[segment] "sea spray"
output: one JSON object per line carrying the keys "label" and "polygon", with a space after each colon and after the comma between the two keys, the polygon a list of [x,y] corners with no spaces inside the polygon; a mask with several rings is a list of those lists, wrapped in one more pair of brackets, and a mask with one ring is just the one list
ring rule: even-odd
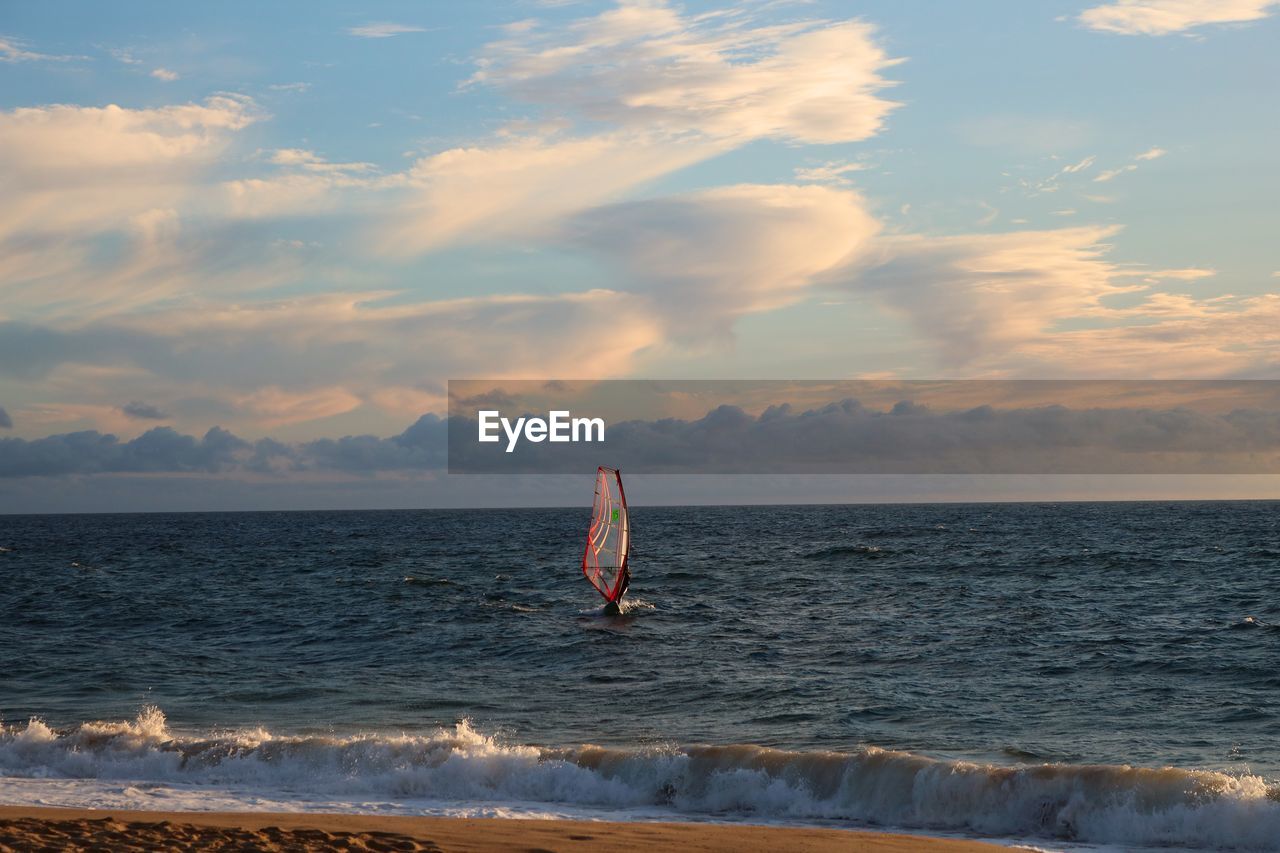
{"label": "sea spray", "polygon": [[359,799],[363,808],[401,809],[409,801],[503,808],[542,803],[573,814],[608,808],[611,816],[688,817],[795,823],[845,821],[854,825],[1117,844],[1280,849],[1280,804],[1260,776],[1107,765],[1046,764],[1008,767],[939,759],[870,747],[856,752],[792,751],[742,745],[625,749],[590,746],[557,749],[505,742],[476,730],[467,720],[423,735],[281,736],[259,728],[188,735],[171,732],[158,708],[147,708],[132,721],[90,722],[58,731],[37,720],[0,729],[0,791],[7,802],[21,802],[25,780],[110,780],[132,786],[200,786],[249,800],[265,797],[274,802]]}

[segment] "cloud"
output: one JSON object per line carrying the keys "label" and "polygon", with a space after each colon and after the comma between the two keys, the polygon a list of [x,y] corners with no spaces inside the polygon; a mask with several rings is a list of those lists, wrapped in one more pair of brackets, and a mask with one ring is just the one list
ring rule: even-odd
{"label": "cloud", "polygon": [[[1271,388],[1263,407],[1241,405],[1219,412],[1184,406],[1090,405],[1085,401],[1099,383],[1064,383],[1059,402],[1027,406],[1000,404],[1011,383],[941,383],[942,388],[974,385],[959,392],[972,399],[989,389],[996,401],[936,409],[906,396],[884,409],[851,398],[802,409],[780,400],[755,416],[736,405],[718,405],[699,418],[617,419],[597,410],[608,422],[606,437],[610,459],[633,474],[856,474],[1280,473],[1280,417]],[[588,444],[519,444],[508,454],[505,445],[479,444],[475,420],[455,416],[449,420],[449,469],[455,473],[566,473],[587,470],[600,449]],[[1254,396],[1206,382],[1199,392],[1220,398],[1220,407]],[[1157,390],[1152,383],[1131,383],[1136,387],[1119,391],[1137,397]]]}
{"label": "cloud", "polygon": [[15,233],[84,232],[109,228],[128,229],[131,217],[153,210],[174,208],[189,199],[196,176],[225,152],[234,134],[260,117],[252,100],[241,96],[217,95],[203,102],[149,109],[127,109],[112,104],[102,108],[59,105],[0,111],[0,176],[6,185],[8,198],[0,215],[0,240]]}
{"label": "cloud", "polygon": [[290,148],[274,150],[267,160],[283,170],[267,176],[228,180],[219,185],[212,206],[235,218],[252,219],[278,218],[295,216],[308,217],[332,215],[346,204],[360,206],[380,190],[404,184],[403,176],[379,176],[375,164],[365,162],[330,162],[311,150]]}
{"label": "cloud", "polygon": [[359,190],[369,187],[366,181],[338,171],[325,174],[284,174],[261,178],[248,178],[227,181],[220,186],[218,203],[232,218],[248,220],[293,217],[312,217],[332,215],[339,210],[343,201],[348,201],[341,192],[348,189]]}
{"label": "cloud", "polygon": [[[1108,239],[1119,231],[1116,227],[1088,226],[1053,230],[943,236],[893,235],[880,238],[853,266],[828,277],[833,285],[869,296],[913,325],[936,360],[953,375],[1143,377],[1268,376],[1280,363],[1280,295],[1240,298],[1229,296],[1194,297],[1154,289],[1162,281],[1193,282],[1215,274],[1203,269],[1151,270],[1121,266],[1108,260]],[[1116,307],[1108,297],[1128,294],[1127,307]]]}
{"label": "cloud", "polygon": [[1017,182],[1019,187],[1030,197],[1035,197],[1044,194],[1055,193],[1062,189],[1064,181],[1074,176],[1090,170],[1096,162],[1096,156],[1090,155],[1078,161],[1062,166],[1052,174],[1042,179],[1031,180],[1020,177]]}
{"label": "cloud", "polygon": [[377,22],[354,27],[348,28],[348,34],[359,37],[380,39],[392,37],[403,34],[426,32],[426,28],[410,25],[388,22]]}
{"label": "cloud", "polygon": [[853,181],[846,175],[868,169],[867,165],[859,162],[835,161],[829,161],[819,166],[811,167],[801,167],[794,170],[796,180],[805,183],[818,183],[836,186],[853,186]]}
{"label": "cloud", "polygon": [[367,172],[375,169],[374,164],[363,162],[331,163],[312,151],[303,149],[277,149],[272,153],[271,162],[278,165],[296,167],[309,171],[320,172]]}
{"label": "cloud", "polygon": [[154,171],[172,163],[190,161],[209,162],[225,150],[229,133],[243,129],[260,117],[252,100],[244,96],[216,95],[199,104],[192,103],[148,109],[127,109],[113,104],[102,108],[62,105],[22,108],[0,113],[0,150],[11,176],[20,186],[64,185],[71,179],[101,179],[101,169],[129,170],[129,175],[155,175]]}
{"label": "cloud", "polygon": [[287,424],[317,420],[350,411],[361,404],[361,399],[342,388],[320,388],[301,393],[292,393],[276,386],[269,386],[258,389],[237,402],[256,416],[257,422],[269,428]]}
{"label": "cloud", "polygon": [[453,149],[419,159],[409,171],[397,205],[378,221],[371,237],[382,252],[395,255],[417,254],[449,243],[490,242],[512,237],[526,239],[545,237],[555,229],[560,218],[619,197],[636,186],[728,150],[726,146],[709,140],[691,139],[679,144],[644,134],[602,133],[590,136],[539,135],[510,138],[488,146]]}
{"label": "cloud", "polygon": [[445,420],[429,413],[423,416],[401,434],[386,440],[368,435],[316,440],[293,447],[285,446],[283,452],[258,455],[270,464],[274,458],[284,460],[295,470],[331,470],[364,473],[393,470],[427,470],[443,468],[447,461],[447,426]]}
{"label": "cloud", "polygon": [[1121,175],[1138,170],[1138,163],[1156,160],[1166,155],[1167,151],[1156,146],[1132,157],[1134,161],[1120,167],[1103,171],[1094,178],[1094,182],[1108,182]]}
{"label": "cloud", "polygon": [[[1063,392],[1063,403],[1027,406],[979,404],[935,409],[907,397],[885,409],[848,399],[801,409],[781,400],[755,416],[734,405],[719,405],[694,418],[610,419],[607,434],[611,456],[635,473],[1219,473],[1275,473],[1280,465],[1280,417],[1273,408],[1229,405],[1239,391],[1224,390],[1217,411],[1182,406],[1070,405],[1075,395],[1088,396],[1088,383],[1071,383]],[[513,455],[475,442],[475,421],[427,414],[398,434],[385,438],[367,434],[291,442],[266,437],[252,442],[216,425],[199,437],[158,426],[129,441],[93,430],[56,434],[36,439],[0,438],[0,478],[87,476],[107,474],[200,474],[253,479],[257,482],[338,475],[364,477],[378,474],[439,472],[448,464],[454,471],[586,471],[600,451],[592,447],[523,443]]]}
{"label": "cloud", "polygon": [[1061,175],[1071,174],[1083,171],[1091,167],[1097,159],[1093,156],[1088,156],[1082,160],[1063,167],[1058,174]]}
{"label": "cloud", "polygon": [[1132,163],[1118,168],[1105,170],[1097,175],[1094,179],[1095,182],[1108,182],[1125,173],[1135,171],[1138,167]]}
{"label": "cloud", "polygon": [[129,417],[137,419],[154,420],[162,420],[166,419],[170,416],[155,406],[139,401],[132,401],[121,407],[122,413]]}
{"label": "cloud", "polygon": [[361,474],[389,470],[438,470],[445,464],[446,438],[444,420],[427,414],[399,435],[384,439],[366,435],[293,443],[264,439],[251,443],[216,425],[199,438],[165,427],[156,427],[129,441],[93,430],[53,435],[38,439],[0,438],[0,478],[27,477],[76,476],[117,473],[153,474],[194,473],[206,474],[335,471]]}
{"label": "cloud", "polygon": [[7,429],[11,429],[13,426],[13,422],[11,417],[3,407],[0,407],[0,428]]}
{"label": "cloud", "polygon": [[131,65],[137,65],[142,64],[142,60],[136,58],[130,50],[121,48],[113,48],[108,51],[111,56],[122,64]]}
{"label": "cloud", "polygon": [[677,196],[620,203],[587,211],[566,225],[565,235],[576,246],[587,248],[627,271],[627,287],[651,300],[653,312],[664,317],[668,332],[687,343],[727,337],[734,320],[744,314],[774,309],[797,301],[820,275],[849,262],[878,230],[878,222],[867,212],[864,200],[855,192],[819,186],[739,185]]}
{"label": "cloud", "polygon": [[[122,48],[112,48],[107,50],[112,58],[123,64],[135,66],[144,64],[143,60],[137,58],[131,50]],[[178,73],[163,67],[156,67],[149,72],[150,77],[167,82],[172,82],[178,80],[180,76]]]}
{"label": "cloud", "polygon": [[[0,218],[0,235],[48,235],[42,251],[27,238],[5,258],[25,294],[36,301],[56,292],[46,284],[82,279],[103,309],[122,297],[140,305],[191,287],[206,258],[188,254],[199,235],[185,228],[188,218],[259,219],[327,215],[348,211],[380,211],[366,229],[375,253],[404,256],[456,243],[546,239],[562,218],[618,198],[639,185],[728,150],[761,134],[796,139],[856,138],[871,133],[892,105],[869,94],[884,85],[874,69],[891,64],[871,39],[871,29],[856,22],[759,25],[742,15],[691,17],[625,5],[605,15],[581,20],[563,36],[576,50],[603,51],[606,31],[625,23],[625,50],[614,51],[626,73],[651,66],[662,78],[663,95],[697,107],[681,119],[679,103],[667,101],[664,120],[656,123],[628,91],[613,93],[613,127],[582,135],[568,128],[508,128],[489,144],[445,151],[419,159],[407,172],[380,176],[370,163],[333,163],[307,149],[284,148],[270,156],[279,173],[206,182],[202,175],[223,156],[238,131],[261,115],[250,100],[219,96],[201,104],[153,109],[46,107],[5,114],[0,146],[23,192]],[[530,93],[539,81],[527,69],[553,55],[555,38],[533,30],[525,34],[536,46],[509,39],[482,61],[484,83],[507,88],[517,75]],[[109,273],[90,274],[94,235],[113,230],[135,241],[133,255]],[[543,87],[534,101],[562,112],[583,114],[575,95],[557,103]],[[262,270],[256,275],[222,276],[223,282],[279,282],[282,271]],[[773,104],[761,113],[739,109],[743,97]],[[828,83],[838,94],[827,99],[820,93]],[[73,288],[59,289],[63,301]]]}
{"label": "cloud", "polygon": [[945,236],[899,235],[883,237],[865,259],[843,278],[844,286],[872,295],[891,310],[909,319],[938,354],[940,363],[953,369],[971,365],[995,351],[1006,350],[1043,336],[1058,319],[1094,312],[1102,297],[1130,289],[1112,281],[1117,268],[1103,259],[1108,247],[1104,241],[1119,231],[1115,228],[1093,226],[1055,230]]}
{"label": "cloud", "polygon": [[157,427],[130,441],[122,442],[113,435],[89,431],[55,435],[29,441],[17,438],[0,438],[0,477],[50,476],[112,472],[218,472],[234,462],[237,452],[247,450],[248,443],[217,427],[212,428],[200,439],[179,433],[168,427]]}
{"label": "cloud", "polygon": [[[512,124],[488,144],[456,148],[418,159],[407,174],[395,204],[373,230],[380,251],[402,255],[428,251],[449,243],[547,238],[561,218],[616,199],[640,185],[761,138],[817,143],[862,140],[876,133],[895,104],[878,96],[890,84],[879,72],[895,64],[874,41],[874,28],[857,21],[760,24],[741,12],[686,17],[662,3],[625,3],[603,13],[548,30],[533,22],[509,29],[507,38],[486,47],[469,85],[486,85],[552,112],[543,125]],[[583,133],[578,124],[585,118],[592,130]]]}
{"label": "cloud", "polygon": [[1154,281],[1165,279],[1171,279],[1185,281],[1193,281],[1214,276],[1218,273],[1215,269],[1192,268],[1182,268],[1180,269],[1165,269],[1145,271],[1138,273],[1143,276],[1145,280]]}
{"label": "cloud", "polygon": [[55,105],[0,112],[0,181],[6,188],[6,203],[0,207],[0,273],[6,281],[6,315],[13,318],[62,312],[82,320],[108,310],[121,310],[211,287],[237,289],[278,284],[287,260],[260,243],[233,234],[234,201],[212,177],[242,131],[263,116],[253,101],[243,96],[217,95],[200,102],[145,109]]}
{"label": "cloud", "polygon": [[[216,301],[186,301],[173,308],[80,323],[68,330],[15,322],[0,323],[0,375],[41,388],[47,398],[66,381],[81,402],[132,388],[132,392],[161,398],[205,400],[233,429],[258,431],[264,426],[294,425],[334,416],[367,404],[400,414],[412,403],[441,402],[443,378],[476,373],[492,376],[573,375],[600,377],[625,372],[641,352],[663,341],[664,325],[643,296],[615,291],[595,290],[554,296],[510,295],[406,303],[394,293],[336,293],[285,300],[227,304]],[[85,366],[122,371],[108,384],[73,378]],[[268,380],[263,373],[264,364],[272,365]]]}
{"label": "cloud", "polygon": [[1117,0],[1117,2],[1092,7],[1079,14],[1079,20],[1089,28],[1100,31],[1129,35],[1165,35],[1207,25],[1250,22],[1267,17],[1277,4],[1276,0]]}
{"label": "cloud", "polygon": [[39,61],[68,61],[85,58],[76,56],[44,54],[27,49],[26,43],[15,39],[0,36],[0,62],[11,63]]}
{"label": "cloud", "polygon": [[[875,70],[892,64],[872,41],[872,29],[857,22],[763,25],[735,12],[720,19],[649,13],[627,5],[612,13],[582,20],[562,38],[599,54],[603,31],[631,16],[619,57],[630,72],[651,65],[668,96],[687,82],[694,111],[680,119],[676,102],[667,101],[661,123],[628,115],[629,93],[615,93],[613,126],[581,134],[568,125],[510,127],[485,146],[455,149],[421,158],[405,173],[382,176],[368,163],[332,163],[308,148],[281,148],[267,156],[276,172],[209,182],[205,169],[224,155],[238,131],[261,114],[249,100],[212,100],[204,105],[224,118],[189,112],[194,105],[149,110],[46,108],[37,117],[56,126],[58,140],[86,139],[100,158],[73,180],[74,156],[51,156],[43,172],[63,174],[59,200],[21,226],[46,228],[50,238],[45,251],[12,255],[0,264],[26,264],[17,277],[29,309],[53,293],[70,309],[61,326],[69,329],[75,312],[86,342],[110,339],[115,363],[163,377],[191,367],[185,358],[161,366],[170,336],[149,323],[135,332],[154,352],[119,345],[132,321],[85,322],[84,309],[93,306],[91,320],[180,296],[183,311],[219,312],[215,288],[266,288],[299,275],[303,259],[249,257],[242,272],[223,261],[211,221],[329,215],[356,210],[386,211],[366,226],[376,253],[395,257],[458,243],[521,240],[563,241],[564,221],[617,200],[638,185],[731,149],[760,134],[793,140],[855,138],[873,132],[892,105],[869,94],[885,85]],[[483,314],[545,317],[554,305],[580,312],[625,311],[608,342],[593,349],[598,368],[624,369],[635,355],[663,342],[674,326],[689,328],[665,284],[657,287],[666,306],[644,291],[656,281],[628,274],[606,288],[541,304],[518,296],[486,302]],[[705,322],[712,334],[725,334],[735,316],[792,300],[815,265],[799,259],[782,265],[770,256],[769,267],[751,271],[749,288],[732,289],[722,278],[702,274],[688,296],[718,308]],[[384,369],[377,380],[361,359],[324,383],[292,376],[275,384],[282,395],[330,394],[349,408],[344,392],[378,405],[415,398],[420,379]],[[833,215],[833,227],[852,222],[837,205],[805,211],[780,205],[769,217],[802,221],[833,239],[813,253],[819,259],[867,233],[866,216],[847,235],[824,227],[823,216]],[[512,38],[494,50],[504,57],[483,67],[484,84],[515,92],[506,73],[546,52],[558,35],[531,34],[537,45],[524,52]],[[266,389],[237,376],[206,392],[266,420],[282,416],[253,395]],[[93,254],[92,235],[108,230],[127,236],[129,249],[115,269],[103,270]],[[294,339],[300,351],[326,352],[327,319],[304,312]],[[727,228],[729,207],[707,196],[683,208],[692,217],[698,208],[717,221],[709,229]],[[516,362],[559,364],[566,353],[578,353],[580,334],[566,336],[545,356]],[[14,160],[26,174],[41,174],[37,153],[50,147],[34,144]],[[588,118],[575,97],[549,102],[542,91],[535,103]],[[805,246],[795,229],[784,223],[779,236],[762,235],[760,251],[784,239]],[[140,152],[149,145],[157,150],[136,163],[105,157],[102,152]],[[743,111],[732,102],[757,97],[772,104],[766,111]],[[745,230],[762,205],[741,198]],[[389,312],[359,308],[361,319],[386,318]],[[481,341],[489,336],[464,319],[458,321]],[[417,350],[408,337],[392,333],[387,339]],[[726,236],[716,242],[721,251],[737,254]],[[244,323],[256,312],[242,309],[231,323]],[[536,324],[516,333],[525,339],[542,331]],[[792,292],[769,296],[770,280]],[[468,310],[477,303],[457,302],[442,310]],[[426,324],[438,309],[421,304]],[[823,79],[833,87],[833,98],[822,97]],[[233,328],[228,337],[254,346]],[[324,418],[328,403],[307,414]],[[384,363],[396,357],[375,345]]]}
{"label": "cloud", "polygon": [[[1045,194],[1055,193],[1069,188],[1078,181],[1096,165],[1098,157],[1091,155],[1063,166],[1047,177],[1040,179],[1017,178],[1017,186],[1032,198]],[[1131,162],[1116,168],[1102,170],[1092,178],[1093,183],[1107,183],[1126,173],[1136,171],[1140,163],[1155,160],[1168,153],[1162,148],[1152,148],[1133,157]],[[1107,197],[1079,192],[1081,198],[1098,203],[1108,203],[1114,200]]]}
{"label": "cloud", "polygon": [[[1043,376],[1121,376],[1190,378],[1223,376],[1268,378],[1280,370],[1280,295],[1269,294],[1253,297],[1220,296],[1200,298],[1174,293],[1152,292],[1131,308],[1105,310],[1086,328],[1056,330],[1038,340],[1025,341],[1018,353],[1022,371]],[[1015,359],[1005,357],[1004,363],[1011,367]]]}
{"label": "cloud", "polygon": [[[1016,371],[1019,354],[1038,369],[1057,351],[1055,369],[1080,363],[1054,342],[1107,325],[1106,345],[1141,350],[1144,322],[1187,335],[1193,322],[1222,325],[1266,313],[1262,304],[1177,303],[1136,297],[1151,316],[1108,309],[1105,297],[1141,288],[1134,275],[1192,281],[1171,271],[1133,273],[1106,260],[1108,228],[1063,229],[1002,235],[883,236],[866,200],[848,188],[859,161],[813,159],[795,175],[808,186],[748,184],[674,194],[658,179],[758,140],[806,144],[863,141],[880,130],[897,105],[886,97],[894,63],[863,21],[767,21],[741,9],[689,14],[662,3],[628,3],[563,24],[516,26],[486,48],[470,83],[515,99],[507,114],[526,113],[479,142],[419,156],[407,169],[386,173],[368,162],[333,162],[301,138],[264,152],[244,143],[245,129],[265,115],[248,97],[219,95],[199,103],[148,108],[48,106],[0,112],[0,167],[8,196],[0,214],[0,275],[7,289],[0,335],[0,371],[39,393],[70,430],[89,424],[129,436],[137,426],[68,407],[71,401],[120,414],[119,400],[155,400],[173,408],[182,430],[196,403],[239,434],[314,435],[299,426],[334,418],[361,424],[371,409],[400,414],[428,411],[450,373],[607,375],[633,372],[657,353],[727,340],[739,318],[845,287],[908,319],[948,371]],[[453,254],[412,268],[397,262],[421,252],[478,242],[516,251],[532,246],[599,263],[589,292],[560,293],[538,281],[525,293],[428,299],[458,260]],[[1094,178],[1095,159],[1078,151],[1054,178]],[[1206,364],[1233,369],[1249,362],[1229,358],[1199,337]],[[368,255],[343,263],[353,244]],[[1128,165],[1159,157],[1154,147]]]}
{"label": "cloud", "polygon": [[785,24],[758,23],[742,11],[685,17],[664,2],[626,2],[598,15],[546,30],[534,21],[513,30],[507,39],[489,45],[471,81],[496,86],[526,101],[571,109],[589,119],[652,132],[691,133],[742,141],[765,138],[814,143],[854,142],[876,134],[897,104],[879,96],[891,84],[880,74],[896,63],[875,43],[875,27],[860,21],[803,21]]}

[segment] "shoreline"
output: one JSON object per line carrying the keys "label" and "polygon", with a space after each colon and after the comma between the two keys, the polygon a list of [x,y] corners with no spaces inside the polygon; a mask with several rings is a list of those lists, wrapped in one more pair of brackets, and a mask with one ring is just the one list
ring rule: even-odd
{"label": "shoreline", "polygon": [[552,819],[429,817],[391,815],[266,812],[185,812],[0,805],[0,850],[48,848],[73,849],[105,844],[116,850],[170,848],[195,849],[223,844],[229,849],[282,849],[415,850],[472,853],[505,850],[578,853],[654,850],[721,851],[728,853],[762,853],[783,849],[800,853],[988,853],[1005,848],[989,842],[865,830],[704,823],[583,821]]}

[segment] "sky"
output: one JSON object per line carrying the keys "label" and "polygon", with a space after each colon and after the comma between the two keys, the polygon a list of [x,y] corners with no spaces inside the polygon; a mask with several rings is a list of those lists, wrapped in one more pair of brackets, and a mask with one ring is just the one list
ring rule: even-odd
{"label": "sky", "polygon": [[[1280,170],[1277,165],[1280,4],[1255,0],[1044,0],[686,3],[516,2],[5,4],[0,21],[0,511],[415,506],[569,501],[576,484],[507,486],[441,474],[438,453],[413,450],[445,409],[448,378],[897,379],[1280,379]],[[650,499],[721,502],[913,496],[1277,496],[1274,479],[1103,483],[1010,481],[964,488],[922,480],[654,481]],[[263,446],[283,448],[272,465],[250,463]]]}

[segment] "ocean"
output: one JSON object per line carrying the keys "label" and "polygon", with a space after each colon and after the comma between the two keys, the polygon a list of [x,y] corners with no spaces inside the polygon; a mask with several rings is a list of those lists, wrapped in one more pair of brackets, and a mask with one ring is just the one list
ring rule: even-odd
{"label": "ocean", "polygon": [[551,509],[0,516],[0,801],[8,804],[737,821],[879,828],[996,837],[1049,849],[1156,847],[1280,849],[1280,502],[633,507],[633,581],[625,614],[607,618],[579,569],[589,508]]}

